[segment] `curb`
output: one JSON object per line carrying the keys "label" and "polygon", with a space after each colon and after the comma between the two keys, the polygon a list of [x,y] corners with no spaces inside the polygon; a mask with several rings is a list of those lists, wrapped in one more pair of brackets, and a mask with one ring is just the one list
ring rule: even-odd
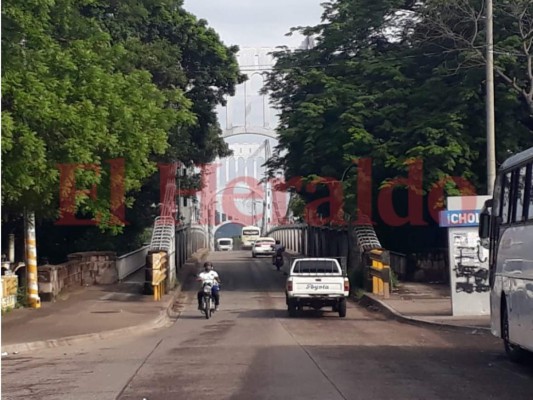
{"label": "curb", "polygon": [[362,298],[354,301],[364,306],[374,306],[378,308],[381,313],[390,318],[403,323],[419,326],[434,328],[439,328],[448,329],[461,332],[489,334],[491,333],[490,328],[475,326],[461,326],[444,323],[427,321],[414,317],[405,316],[384,302],[365,293]]}
{"label": "curb", "polygon": [[2,353],[19,353],[38,350],[67,346],[89,342],[113,338],[119,336],[143,333],[151,330],[155,330],[160,328],[167,324],[171,319],[169,315],[169,311],[175,300],[181,292],[181,283],[173,292],[165,307],[156,318],[152,319],[147,322],[128,327],[94,333],[85,334],[65,337],[63,338],[14,344],[2,346]]}
{"label": "curb", "polygon": [[[71,336],[55,339],[14,344],[2,346],[1,351],[9,354],[26,352],[73,345],[114,338],[120,336],[144,333],[162,328],[177,317],[171,314],[172,307],[176,300],[182,292],[182,284],[180,281],[176,288],[170,291],[171,295],[157,317],[146,322],[136,325],[118,329],[86,334]],[[194,263],[196,266],[208,257],[209,252],[199,250],[199,257],[191,256],[189,263]]]}

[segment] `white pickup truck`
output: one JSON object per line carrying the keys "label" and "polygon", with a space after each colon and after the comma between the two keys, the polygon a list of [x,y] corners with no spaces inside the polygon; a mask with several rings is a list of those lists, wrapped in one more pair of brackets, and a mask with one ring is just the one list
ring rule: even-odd
{"label": "white pickup truck", "polygon": [[349,295],[349,280],[338,261],[334,258],[298,258],[292,262],[286,284],[286,302],[290,318],[296,316],[297,311],[302,310],[304,306],[311,307],[317,310],[327,306],[331,306],[333,311],[338,313],[341,318],[346,317],[346,300]]}

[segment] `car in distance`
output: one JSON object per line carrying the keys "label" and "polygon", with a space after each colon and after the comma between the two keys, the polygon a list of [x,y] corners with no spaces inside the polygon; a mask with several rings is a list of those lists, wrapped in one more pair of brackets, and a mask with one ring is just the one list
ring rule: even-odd
{"label": "car in distance", "polygon": [[275,239],[268,237],[263,237],[256,240],[252,247],[252,257],[256,258],[258,256],[264,255],[273,256],[274,252]]}
{"label": "car in distance", "polygon": [[229,238],[219,238],[221,239],[217,239],[217,250],[220,251],[229,251],[233,250],[233,239]]}

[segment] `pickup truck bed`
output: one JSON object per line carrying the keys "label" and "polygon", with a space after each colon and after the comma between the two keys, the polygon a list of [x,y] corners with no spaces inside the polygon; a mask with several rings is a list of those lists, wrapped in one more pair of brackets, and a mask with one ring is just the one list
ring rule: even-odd
{"label": "pickup truck bed", "polygon": [[343,272],[341,267],[336,259],[330,258],[300,258],[293,261],[290,270],[286,285],[286,301],[288,308],[288,312],[291,317],[296,316],[296,311],[301,310],[305,307],[311,307],[317,310],[327,306],[332,307],[332,311],[338,312],[340,317],[345,317],[346,313],[346,299],[349,295],[349,280]]}

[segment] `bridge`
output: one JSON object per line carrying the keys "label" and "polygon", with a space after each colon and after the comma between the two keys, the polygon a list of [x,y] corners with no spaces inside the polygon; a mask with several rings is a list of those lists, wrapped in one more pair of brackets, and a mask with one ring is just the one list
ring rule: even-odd
{"label": "bridge", "polygon": [[[234,155],[223,159],[217,159],[212,165],[211,176],[207,181],[208,188],[202,192],[199,201],[204,215],[186,224],[174,224],[172,201],[176,194],[175,182],[169,180],[165,194],[165,207],[154,225],[150,251],[167,251],[174,260],[173,268],[180,264],[182,259],[203,246],[213,251],[215,240],[222,231],[233,227],[235,233],[243,226],[256,225],[262,229],[262,234],[274,237],[284,243],[289,251],[310,256],[344,256],[354,260],[366,250],[381,247],[372,225],[361,225],[349,230],[345,227],[322,227],[303,225],[284,225],[289,214],[287,193],[276,192],[267,178],[264,164],[272,155],[272,148],[277,141],[276,129],[278,117],[267,95],[260,93],[265,83],[264,74],[274,66],[274,60],[270,53],[277,49],[271,48],[242,48],[237,57],[241,71],[248,75],[249,79],[237,87],[235,95],[226,99],[226,105],[218,108],[219,122],[226,141],[240,137],[256,138],[247,143],[228,143]],[[309,48],[312,44],[304,42],[303,48]]]}
{"label": "bridge", "polygon": [[274,64],[273,58],[270,54],[275,48],[242,48],[237,57],[241,71],[248,75],[249,80],[237,86],[235,95],[226,99],[226,105],[218,108],[219,123],[223,132],[222,136],[227,140],[247,139],[228,144],[233,151],[233,156],[215,160],[216,174],[214,186],[211,190],[213,195],[200,201],[207,202],[207,229],[211,250],[220,228],[231,224],[240,226],[253,225],[260,227],[265,235],[271,227],[277,226],[288,214],[288,194],[278,193],[273,190],[272,183],[267,180],[264,164],[272,155],[272,148],[277,142],[277,135],[275,129],[278,123],[278,117],[270,102],[269,96],[259,93],[265,84],[264,73],[270,70]]}

